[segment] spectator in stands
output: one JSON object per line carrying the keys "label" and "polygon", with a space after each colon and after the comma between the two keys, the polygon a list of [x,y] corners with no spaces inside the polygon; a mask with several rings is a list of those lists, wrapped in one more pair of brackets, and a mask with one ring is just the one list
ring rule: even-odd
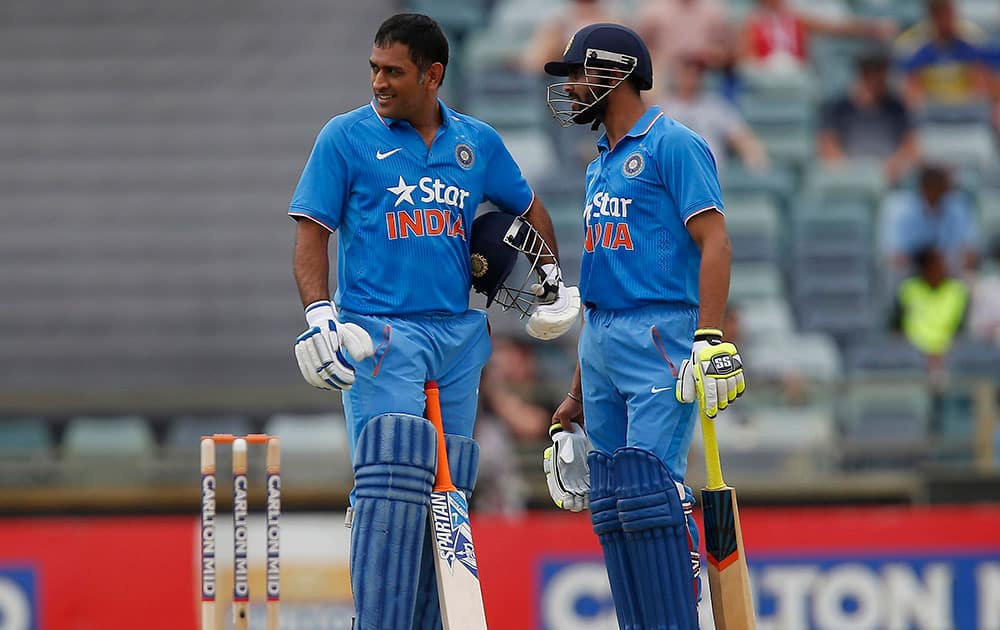
{"label": "spectator in stands", "polygon": [[546,387],[538,372],[534,346],[526,340],[509,337],[496,337],[492,339],[493,352],[484,371],[480,389],[483,410],[499,417],[516,442],[528,442],[547,439],[551,416],[562,397],[554,396],[552,390]]}
{"label": "spectator in stands", "polygon": [[818,155],[825,164],[833,166],[855,158],[874,158],[882,161],[886,180],[894,184],[915,166],[919,158],[920,148],[912,119],[904,102],[893,93],[889,86],[888,75],[890,60],[887,54],[873,51],[861,55],[856,61],[856,78],[847,93],[826,104],[822,109],[817,147]]}
{"label": "spectator in stands", "polygon": [[654,76],[667,78],[677,69],[675,65],[686,59],[698,58],[711,69],[731,69],[735,59],[736,49],[725,3],[718,0],[644,0],[634,21],[635,29],[647,44],[650,50],[654,65]]}
{"label": "spectator in stands", "polygon": [[619,16],[600,0],[574,0],[556,12],[536,29],[529,44],[522,57],[522,68],[529,72],[541,74],[545,63],[554,58],[560,58],[570,39],[579,29],[588,24],[604,22],[619,22]]}
{"label": "spectator in stands", "polygon": [[966,194],[952,188],[951,174],[943,165],[926,164],[919,169],[917,190],[900,190],[889,195],[884,202],[880,219],[880,249],[891,271],[897,274],[906,273],[915,254],[931,245],[942,253],[950,275],[959,276],[974,269],[977,262],[978,245],[974,218]]}
{"label": "spectator in stands", "polygon": [[929,104],[944,105],[972,105],[986,102],[990,91],[990,73],[987,65],[985,52],[981,46],[983,37],[977,26],[960,22],[953,0],[927,0],[927,19],[902,35],[897,42],[897,54],[906,77],[905,95],[910,107],[917,111]]}
{"label": "spectator in stands", "polygon": [[510,431],[501,418],[483,408],[482,396],[474,436],[479,446],[479,464],[477,480],[472,506],[479,512],[498,512],[508,514],[514,514],[523,511],[526,506],[526,485],[520,466],[515,442],[511,438]]}
{"label": "spectator in stands", "polygon": [[702,136],[709,145],[714,155],[720,172],[725,168],[727,152],[731,148],[747,168],[756,171],[766,171],[770,165],[765,147],[745,122],[738,110],[716,93],[709,92],[704,89],[704,76],[708,65],[699,57],[692,55],[683,57],[676,62],[675,71],[668,80],[667,96],[661,100],[661,106],[666,114]]}
{"label": "spectator in stands", "polygon": [[849,17],[833,19],[812,15],[799,11],[784,0],[757,0],[757,6],[749,15],[744,27],[743,59],[751,68],[772,72],[800,72],[809,62],[808,40],[811,35],[820,34],[839,36],[852,36],[888,39],[896,35],[897,27],[892,20]]}
{"label": "spectator in stands", "polygon": [[940,374],[943,368],[943,359],[963,325],[969,300],[968,289],[963,282],[950,276],[944,255],[941,251],[933,247],[927,247],[916,252],[913,257],[913,265],[918,273],[903,282],[898,289],[890,323],[891,330],[904,334],[911,344],[927,356],[929,369],[932,375]]}
{"label": "spectator in stands", "polygon": [[[573,0],[552,15],[537,28],[520,61],[522,70],[540,76],[539,82],[543,81],[543,66],[549,60],[561,57],[571,38],[580,28],[591,23],[618,22],[620,17],[601,0]],[[543,128],[556,156],[556,165],[550,177],[560,180],[564,179],[566,167],[586,165],[595,155],[593,142],[583,137],[575,137],[570,134],[561,133],[560,127],[548,120],[548,110],[546,107],[546,123]],[[544,84],[548,85],[548,79],[544,77]],[[539,107],[545,107],[545,103],[539,103]]]}
{"label": "spectator in stands", "polygon": [[1000,345],[1000,238],[996,238],[990,248],[992,253],[991,264],[984,267],[974,280],[972,286],[969,325],[970,331],[975,337],[993,342]]}

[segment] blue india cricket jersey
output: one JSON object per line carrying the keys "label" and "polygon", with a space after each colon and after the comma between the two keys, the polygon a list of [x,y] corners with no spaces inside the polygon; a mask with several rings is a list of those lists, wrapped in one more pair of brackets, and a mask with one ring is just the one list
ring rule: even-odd
{"label": "blue india cricket jersey", "polygon": [[704,140],[686,127],[666,117],[658,107],[651,107],[612,150],[605,135],[597,142],[601,153],[587,168],[587,193],[584,213],[585,241],[580,284],[582,300],[590,306],[610,310],[624,309],[659,303],[698,304],[698,280],[701,254],[685,226],[687,220],[699,213],[711,209],[724,210],[715,160]]}
{"label": "blue india cricket jersey", "polygon": [[292,199],[288,214],[294,218],[305,217],[339,233],[336,303],[344,309],[367,315],[402,315],[418,313],[459,313],[467,311],[471,279],[468,233],[479,204],[488,200],[512,215],[526,212],[534,196],[496,131],[482,121],[451,111],[439,100],[443,121],[430,149],[409,122],[381,117],[372,103],[334,118],[321,130]]}

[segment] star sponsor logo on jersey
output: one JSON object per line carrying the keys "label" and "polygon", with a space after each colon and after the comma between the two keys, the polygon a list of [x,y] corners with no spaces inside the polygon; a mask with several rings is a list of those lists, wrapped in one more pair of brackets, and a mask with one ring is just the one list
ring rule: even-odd
{"label": "star sponsor logo on jersey", "polygon": [[624,162],[622,167],[622,171],[626,178],[631,178],[635,177],[643,171],[645,163],[643,156],[640,152],[634,152],[627,157]]}
{"label": "star sponsor logo on jersey", "polygon": [[603,191],[594,192],[590,202],[585,207],[585,218],[586,230],[584,247],[587,252],[593,252],[598,247],[615,250],[622,248],[630,251],[634,249],[633,243],[627,221],[629,208],[633,202],[632,198],[613,196]]}
{"label": "star sponsor logo on jersey", "polygon": [[471,169],[475,161],[475,155],[472,149],[468,144],[461,143],[456,146],[455,153],[456,161],[463,169],[467,170]]}
{"label": "star sponsor logo on jersey", "polygon": [[417,186],[415,185],[408,185],[402,176],[399,176],[399,180],[397,186],[393,187],[388,187],[387,190],[397,196],[393,207],[397,207],[404,201],[408,202],[410,205],[414,205],[414,201],[412,195]]}
{"label": "star sponsor logo on jersey", "polygon": [[[408,204],[410,209],[389,210],[386,214],[387,237],[391,240],[402,238],[445,235],[465,239],[465,233],[462,213],[467,199],[471,193],[459,187],[442,182],[439,178],[421,177],[416,184],[410,184],[400,174],[397,185],[385,189],[394,196],[393,209],[399,208],[401,204]],[[422,195],[415,198],[418,188]]]}
{"label": "star sponsor logo on jersey", "polygon": [[408,202],[412,207],[419,203],[415,202],[412,195],[418,187],[423,194],[419,199],[420,204],[434,203],[464,209],[466,200],[471,193],[457,186],[447,184],[439,179],[426,176],[419,179],[416,185],[407,184],[403,176],[399,176],[398,182],[396,186],[385,188],[396,196],[395,202],[393,207],[397,207],[404,201]]}

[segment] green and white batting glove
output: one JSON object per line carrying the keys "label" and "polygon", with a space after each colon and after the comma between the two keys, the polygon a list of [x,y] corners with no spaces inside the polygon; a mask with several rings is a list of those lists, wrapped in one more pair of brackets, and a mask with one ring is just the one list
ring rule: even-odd
{"label": "green and white batting glove", "polygon": [[744,392],[746,387],[741,358],[735,344],[722,341],[722,331],[715,329],[698,329],[695,333],[691,358],[684,360],[680,368],[675,394],[678,401],[683,403],[698,402],[707,417],[713,418]]}
{"label": "green and white batting glove", "polygon": [[590,476],[587,455],[593,447],[582,426],[573,422],[574,432],[569,432],[564,430],[561,424],[557,423],[550,427],[550,435],[554,443],[543,452],[543,466],[550,495],[557,506],[568,511],[578,512],[589,507]]}

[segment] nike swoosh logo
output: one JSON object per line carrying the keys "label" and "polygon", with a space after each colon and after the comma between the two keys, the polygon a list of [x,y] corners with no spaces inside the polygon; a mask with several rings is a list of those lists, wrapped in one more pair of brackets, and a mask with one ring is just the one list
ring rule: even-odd
{"label": "nike swoosh logo", "polygon": [[399,151],[403,149],[400,147],[389,151],[385,153],[378,151],[376,153],[376,158],[379,160],[383,160]]}
{"label": "nike swoosh logo", "polygon": [[651,394],[656,394],[665,391],[673,389],[673,386],[670,386],[658,388],[654,386],[650,389]]}

